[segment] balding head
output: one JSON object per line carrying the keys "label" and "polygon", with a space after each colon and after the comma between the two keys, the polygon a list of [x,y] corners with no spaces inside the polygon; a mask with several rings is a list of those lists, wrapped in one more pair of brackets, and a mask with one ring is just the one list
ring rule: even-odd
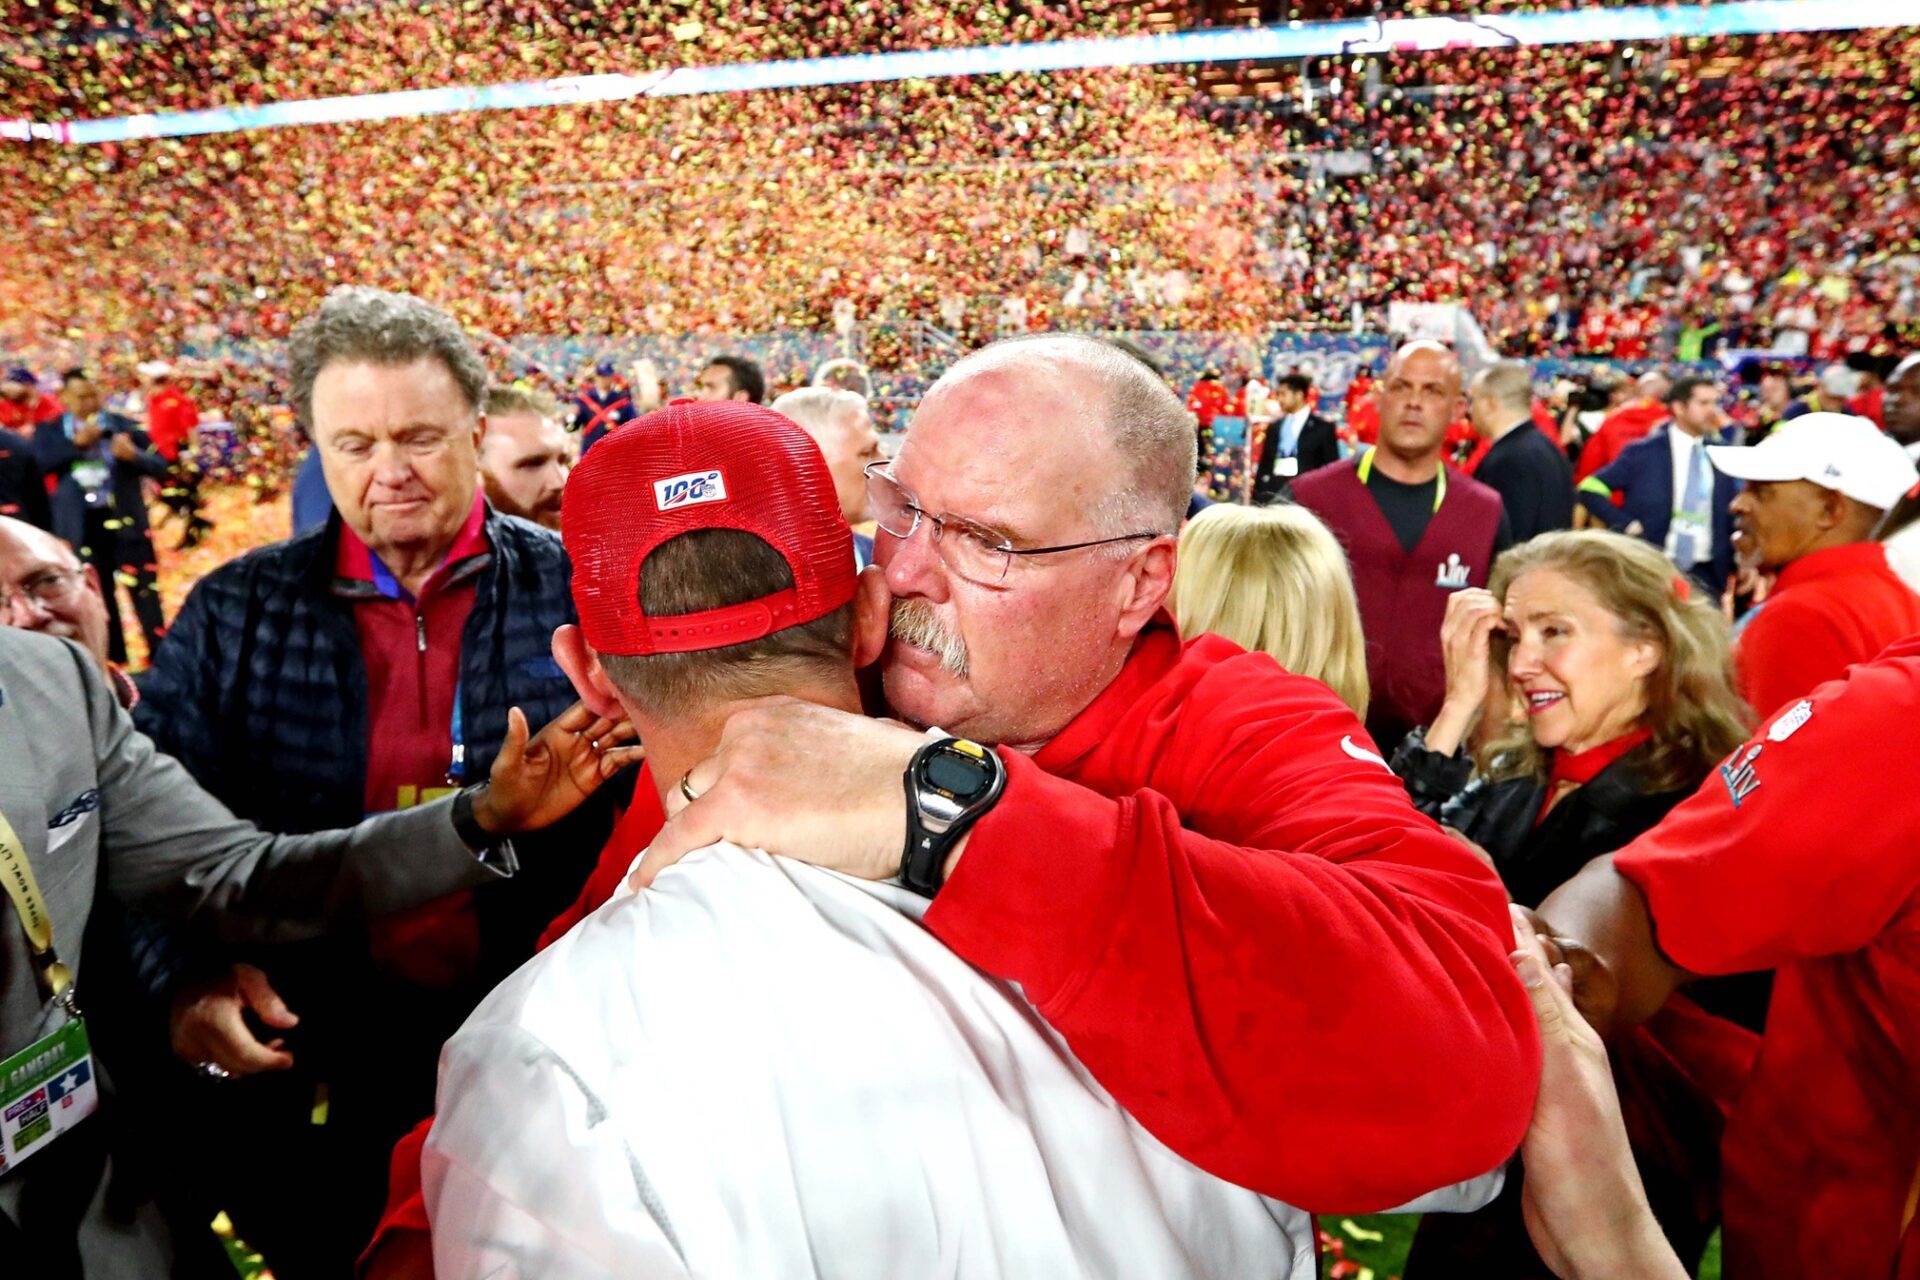
{"label": "balding head", "polygon": [[1445,345],[1433,340],[1417,340],[1401,346],[1390,359],[1374,397],[1380,413],[1380,450],[1416,470],[1438,464],[1447,428],[1463,410],[1461,366],[1455,354]]}
{"label": "balding head", "polygon": [[851,525],[868,519],[864,467],[881,459],[879,438],[874,429],[866,398],[855,392],[828,386],[811,386],[784,393],[770,407],[798,424],[819,447],[833,477],[842,512]]}
{"label": "balding head", "polygon": [[1191,416],[1165,381],[1141,358],[1110,342],[1077,334],[1038,334],[1006,340],[979,350],[954,365],[928,393],[928,400],[957,384],[981,377],[1000,377],[1009,383],[1050,388],[1070,401],[1074,409],[1061,421],[1032,423],[1066,452],[1083,451],[1087,462],[1117,465],[1116,484],[1094,515],[1109,535],[1150,528],[1176,534],[1185,518],[1196,468],[1196,437]]}
{"label": "balding head", "polygon": [[1665,403],[1673,385],[1672,380],[1666,372],[1655,369],[1642,374],[1638,380],[1637,385],[1642,397],[1656,403]]}
{"label": "balding head", "polygon": [[85,647],[105,672],[108,661],[108,628],[107,605],[95,569],[83,565],[68,544],[39,528],[9,517],[0,517],[0,623],[73,640]]}
{"label": "balding head", "polygon": [[1531,417],[1533,391],[1530,366],[1525,361],[1508,359],[1494,362],[1478,372],[1473,379],[1469,401],[1469,415],[1478,433],[1489,438]]}
{"label": "balding head", "polygon": [[[958,362],[928,392],[889,471],[899,489],[890,498],[876,485],[876,560],[895,599],[895,638],[883,660],[889,703],[903,718],[991,742],[1030,744],[1050,739],[1109,683],[1171,586],[1174,542],[1191,491],[1195,445],[1192,420],[1169,388],[1140,360],[1097,339],[1043,334],[996,344]],[[942,519],[937,542],[929,519],[913,517],[912,507]]]}

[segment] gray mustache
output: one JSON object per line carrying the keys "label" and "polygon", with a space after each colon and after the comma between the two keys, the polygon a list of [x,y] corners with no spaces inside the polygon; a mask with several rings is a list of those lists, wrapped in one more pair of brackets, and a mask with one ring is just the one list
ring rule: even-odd
{"label": "gray mustache", "polygon": [[944,670],[959,678],[966,678],[970,669],[969,658],[964,641],[941,622],[929,601],[911,598],[893,601],[890,615],[890,633],[892,638],[936,654]]}

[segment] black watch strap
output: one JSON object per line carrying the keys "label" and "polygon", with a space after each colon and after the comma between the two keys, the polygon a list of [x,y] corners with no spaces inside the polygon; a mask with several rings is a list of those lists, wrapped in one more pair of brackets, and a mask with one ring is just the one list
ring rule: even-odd
{"label": "black watch strap", "polygon": [[479,823],[474,814],[476,796],[488,783],[482,782],[460,789],[454,796],[451,808],[452,822],[457,835],[468,847],[477,853],[492,849],[504,843],[504,838],[487,832]]}
{"label": "black watch strap", "polygon": [[965,739],[947,738],[930,742],[917,751],[904,776],[907,816],[906,842],[901,863],[900,882],[914,892],[931,899],[944,884],[946,860],[953,847],[998,800],[1005,786],[1005,766],[993,751]]}

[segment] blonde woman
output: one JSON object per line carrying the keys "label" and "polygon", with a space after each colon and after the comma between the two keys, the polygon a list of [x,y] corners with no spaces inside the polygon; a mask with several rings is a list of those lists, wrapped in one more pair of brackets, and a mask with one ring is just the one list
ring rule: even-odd
{"label": "blonde woman", "polygon": [[1370,696],[1360,616],[1346,558],[1332,532],[1307,509],[1289,504],[1255,508],[1221,504],[1207,508],[1187,524],[1180,537],[1172,606],[1182,636],[1215,633],[1252,651],[1269,653],[1288,671],[1324,682],[1364,721]]}
{"label": "blonde woman", "polygon": [[[1498,559],[1486,590],[1460,590],[1450,601],[1441,636],[1447,674],[1447,697],[1429,728],[1410,734],[1393,759],[1418,808],[1458,829],[1491,854],[1514,900],[1531,908],[1593,857],[1615,850],[1648,829],[1746,738],[1751,716],[1731,686],[1728,626],[1717,611],[1658,550],[1639,540],[1599,529],[1542,534]],[[1504,684],[1523,716],[1471,758],[1463,748],[1495,682]]]}
{"label": "blonde woman", "polygon": [[[1699,786],[1746,737],[1751,718],[1732,688],[1729,627],[1714,605],[1652,545],[1610,531],[1586,530],[1545,533],[1501,555],[1484,590],[1460,590],[1449,602],[1441,636],[1447,675],[1447,698],[1430,726],[1407,735],[1391,762],[1417,806],[1486,850],[1516,903],[1532,907],[1593,858],[1616,851],[1650,828]],[[1756,1041],[1679,999],[1621,1047],[1614,1061],[1655,1215],[1691,1275],[1713,1226],[1720,1114]],[[1404,1272],[1409,1280],[1451,1276],[1532,1277],[1550,1275],[1526,1236],[1517,1177],[1494,1203],[1475,1213],[1423,1219]],[[1742,976],[1694,986],[1700,1004],[1754,1025],[1765,1003],[1765,982]],[[1494,684],[1504,685],[1522,714],[1474,756],[1465,746]]]}

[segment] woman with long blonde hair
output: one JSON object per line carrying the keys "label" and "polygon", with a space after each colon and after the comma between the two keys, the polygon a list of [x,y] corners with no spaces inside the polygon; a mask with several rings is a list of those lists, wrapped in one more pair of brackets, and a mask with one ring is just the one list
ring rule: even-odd
{"label": "woman with long blonde hair", "polygon": [[1215,633],[1250,651],[1269,653],[1288,671],[1322,681],[1364,720],[1370,696],[1361,623],[1346,557],[1335,537],[1313,513],[1292,504],[1255,508],[1221,504],[1207,508],[1187,524],[1180,537],[1172,606],[1182,636]]}

